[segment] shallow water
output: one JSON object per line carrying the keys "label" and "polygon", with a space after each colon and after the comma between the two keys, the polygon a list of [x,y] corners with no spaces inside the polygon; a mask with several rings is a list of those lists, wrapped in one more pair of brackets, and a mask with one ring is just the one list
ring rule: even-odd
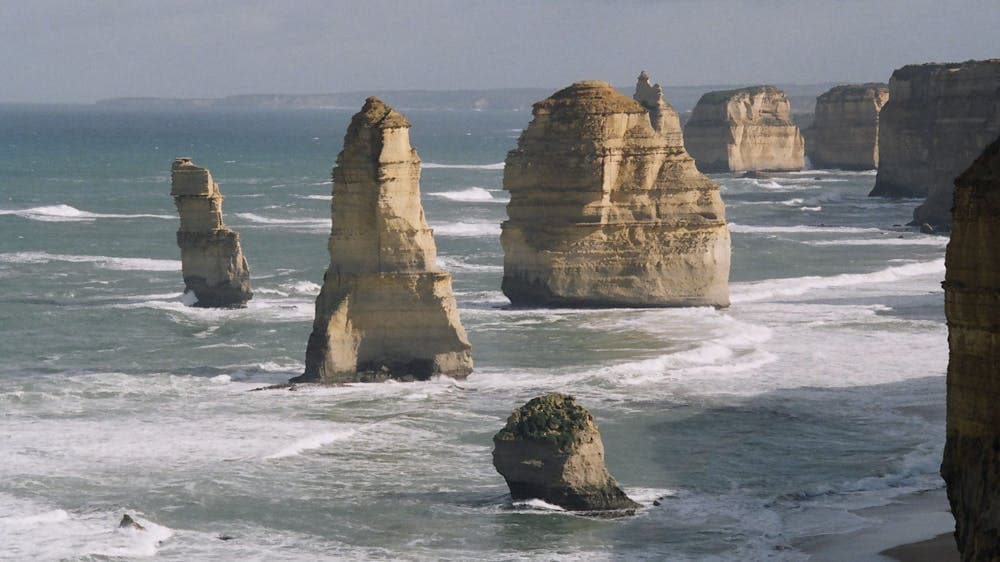
{"label": "shallow water", "polygon": [[[350,115],[347,111],[249,112],[140,112],[74,108],[0,108],[0,416],[0,559],[46,559],[154,556],[170,560],[217,558],[296,560],[321,558],[492,559],[803,559],[790,545],[801,536],[849,530],[864,523],[848,510],[883,503],[903,492],[939,488],[947,349],[940,283],[945,240],[903,227],[917,202],[868,199],[873,173],[808,171],[759,180],[712,176],[722,184],[733,238],[732,307],[655,310],[505,310],[498,235],[507,196],[501,189],[502,161],[530,116],[514,112],[409,112],[413,141],[424,161],[422,189],[426,213],[435,230],[441,266],[452,272],[461,315],[474,347],[476,372],[468,379],[247,393],[248,389],[299,375],[326,256],[331,168]],[[512,409],[537,394],[556,390],[572,393],[595,414],[606,443],[609,468],[631,495],[648,506],[627,520],[590,520],[531,503],[514,506],[491,462],[491,439]],[[184,306],[169,177],[170,160],[182,154],[211,169],[225,196],[226,223],[241,232],[257,295],[246,310],[203,310]],[[148,533],[114,530],[125,511],[138,515]]]}

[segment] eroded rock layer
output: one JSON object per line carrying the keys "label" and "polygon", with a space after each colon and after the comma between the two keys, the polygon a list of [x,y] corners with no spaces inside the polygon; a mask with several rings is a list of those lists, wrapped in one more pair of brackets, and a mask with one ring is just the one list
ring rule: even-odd
{"label": "eroded rock layer", "polygon": [[879,147],[879,169],[871,196],[906,197],[927,197],[927,201],[914,212],[914,224],[928,223],[936,226],[950,224],[954,180],[1000,131],[1000,59],[957,63],[908,65],[894,71],[889,82],[890,98],[880,114]]}
{"label": "eroded rock layer", "polygon": [[839,85],[819,96],[816,101],[815,118],[806,147],[812,166],[816,168],[835,168],[851,170],[865,170],[878,168],[878,140],[879,116],[881,109],[889,98],[888,85],[879,83]]}
{"label": "eroded rock layer", "polygon": [[242,307],[252,298],[248,264],[242,252],[239,234],[224,225],[222,215],[223,196],[208,170],[197,166],[188,158],[176,158],[172,165],[171,192],[180,216],[180,227],[177,233],[177,243],[181,250],[182,268],[185,285],[185,293],[192,293],[197,297],[196,307]]}
{"label": "eroded rock layer", "polygon": [[956,537],[963,560],[1000,560],[1000,139],[998,139],[955,181],[953,229],[946,256],[945,307],[949,330],[949,360],[947,380],[947,436],[942,471],[956,523]]}
{"label": "eroded rock layer", "polygon": [[409,141],[409,124],[404,116],[375,98],[369,98],[360,112],[352,118],[333,175],[332,228],[328,246],[331,259],[316,306],[316,316],[307,349],[305,373],[296,381],[320,381],[330,383],[377,380],[388,377],[407,380],[428,378],[433,375],[466,376],[472,369],[471,348],[459,319],[448,273],[438,270],[435,263],[436,247],[419,198],[420,160]]}
{"label": "eroded rock layer", "polygon": [[493,463],[496,469],[505,479],[514,500],[538,499],[574,511],[632,511],[641,506],[629,498],[619,487],[606,468],[604,445],[592,416],[587,410],[576,404],[572,396],[554,393],[533,399],[512,413],[505,426],[494,437]]}
{"label": "eroded rock layer", "polygon": [[653,129],[648,112],[637,102],[622,95],[605,82],[587,81],[574,84],[535,104],[533,119],[507,158],[503,183],[512,196],[507,207],[509,219],[502,224],[501,240],[505,253],[502,289],[514,305],[575,306],[727,306],[729,301],[728,278],[730,259],[730,240],[718,185],[699,173],[669,118],[656,121],[669,126],[660,133]]}
{"label": "eroded rock layer", "polygon": [[772,86],[756,86],[734,90],[707,92],[699,100],[683,130],[685,146],[702,172],[776,171],[799,170],[804,167],[804,142],[801,132],[792,119],[790,104],[784,92]]}

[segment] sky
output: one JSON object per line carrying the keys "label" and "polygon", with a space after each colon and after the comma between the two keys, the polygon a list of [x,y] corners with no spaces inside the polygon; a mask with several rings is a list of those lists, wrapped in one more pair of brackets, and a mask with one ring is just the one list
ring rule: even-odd
{"label": "sky", "polygon": [[0,102],[92,102],[102,98],[131,96],[212,97],[251,93],[304,93],[412,89],[444,90],[513,87],[560,87],[581,79],[598,79],[628,86],[642,68],[663,85],[792,84],[887,81],[893,69],[906,64],[1000,57],[1000,0],[397,0],[0,0]]}

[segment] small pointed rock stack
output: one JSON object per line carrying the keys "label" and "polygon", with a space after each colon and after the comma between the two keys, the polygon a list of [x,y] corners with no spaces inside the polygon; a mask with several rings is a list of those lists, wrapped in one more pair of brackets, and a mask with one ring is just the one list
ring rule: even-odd
{"label": "small pointed rock stack", "polygon": [[242,253],[239,234],[224,225],[222,217],[222,205],[223,197],[209,170],[197,166],[188,158],[176,158],[172,166],[172,182],[171,192],[178,210],[181,222],[177,235],[177,243],[181,250],[183,276],[186,288],[185,293],[192,293],[197,297],[196,307],[243,307],[252,297],[248,264]]}
{"label": "small pointed rock stack", "polygon": [[432,232],[425,219],[419,192],[420,160],[409,141],[409,124],[404,116],[372,96],[352,119],[333,173],[332,226],[328,247],[331,259],[317,303],[313,330],[308,343],[305,374],[293,380],[332,383],[381,380],[388,377],[405,380],[424,379],[437,374],[461,377],[472,371],[471,347],[460,322],[452,292],[450,275],[436,268],[436,250]]}
{"label": "small pointed rock stack", "polygon": [[945,308],[949,331],[949,361],[947,379],[947,426],[945,452],[941,470],[956,521],[956,538],[963,560],[1000,560],[1000,221],[1000,139],[998,139],[955,181],[953,229],[946,253]]}
{"label": "small pointed rock stack", "polygon": [[699,173],[683,145],[669,105],[653,100],[650,105],[660,110],[655,122],[661,129],[655,131],[645,107],[615,90],[606,82],[586,81],[573,84],[534,105],[534,118],[505,162],[504,187],[511,195],[500,238],[505,252],[502,290],[515,306],[728,306],[729,298],[730,239],[718,185]]}
{"label": "small pointed rock stack", "polygon": [[638,77],[633,99],[637,101],[647,110],[653,129],[668,139],[673,146],[683,146],[683,136],[679,116],[672,106],[664,100],[662,88],[659,84],[651,85],[649,75],[643,70]]}

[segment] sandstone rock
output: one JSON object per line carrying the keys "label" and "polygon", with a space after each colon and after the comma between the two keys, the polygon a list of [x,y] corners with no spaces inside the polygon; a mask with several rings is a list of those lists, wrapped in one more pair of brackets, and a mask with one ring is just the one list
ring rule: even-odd
{"label": "sandstone rock", "polygon": [[471,347],[460,323],[448,273],[440,271],[435,265],[436,247],[421,204],[419,188],[420,160],[409,141],[409,124],[405,117],[375,98],[368,98],[361,111],[352,118],[333,172],[332,227],[328,247],[331,259],[316,306],[316,315],[307,350],[305,373],[293,381],[319,381],[327,383],[379,380],[390,377],[404,380],[424,379],[437,374],[461,377],[472,371]]}
{"label": "sandstone rock", "polygon": [[879,169],[871,196],[906,197],[927,197],[927,201],[914,212],[914,224],[927,223],[937,226],[950,224],[954,178],[1000,133],[1000,59],[956,63],[908,65],[894,71],[889,83],[890,98],[880,114],[879,147]]}
{"label": "sandstone rock", "polygon": [[575,511],[631,511],[641,506],[626,496],[606,469],[603,443],[592,416],[588,411],[575,403],[573,397],[561,394],[549,394],[533,399],[514,411],[508,419],[505,427],[494,436],[493,462],[496,469],[506,480],[514,500],[538,499]]}
{"label": "sandstone rock", "polygon": [[641,104],[648,112],[650,122],[654,130],[666,137],[672,146],[683,146],[683,136],[679,116],[672,106],[664,100],[661,84],[650,85],[650,79],[646,72],[642,71],[638,78],[635,92],[633,98]]}
{"label": "sandstone rock", "polygon": [[956,522],[956,537],[963,560],[1000,560],[1000,142],[998,138],[955,182],[953,228],[946,255],[945,308],[949,329],[950,353],[947,380],[947,437],[941,473],[947,484],[948,495]]}
{"label": "sandstone rock", "polygon": [[790,103],[784,92],[772,86],[755,86],[733,90],[708,92],[700,98],[684,128],[683,135],[687,150],[696,161],[698,169],[704,172],[740,172],[748,170],[780,171],[797,170],[804,168],[804,141],[801,133],[791,117]]}
{"label": "sandstone rock", "polygon": [[243,307],[253,296],[250,284],[248,264],[242,252],[239,234],[223,225],[222,206],[223,197],[209,170],[197,166],[188,158],[176,158],[172,166],[172,182],[171,192],[180,216],[181,223],[177,235],[177,243],[181,250],[182,268],[185,285],[185,293],[192,292],[197,298],[196,307]]}
{"label": "sandstone rock", "polygon": [[818,97],[816,101],[815,118],[806,147],[813,168],[835,168],[851,170],[864,170],[878,168],[878,131],[880,110],[889,98],[888,85],[879,83],[860,84],[836,86]]}
{"label": "sandstone rock", "polygon": [[574,84],[535,104],[533,119],[507,158],[503,183],[512,196],[507,207],[509,219],[502,224],[501,240],[505,253],[502,289],[515,306],[727,306],[729,302],[728,277],[730,260],[730,240],[718,186],[698,172],[684,148],[670,105],[657,103],[659,132],[655,131],[644,107],[603,82],[587,81]]}

